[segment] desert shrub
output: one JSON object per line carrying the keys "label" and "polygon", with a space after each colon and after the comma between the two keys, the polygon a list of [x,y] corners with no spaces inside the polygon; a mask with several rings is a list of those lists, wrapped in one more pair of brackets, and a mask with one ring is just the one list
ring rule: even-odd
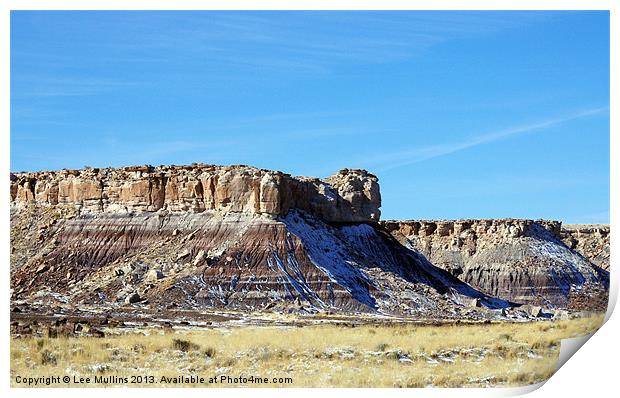
{"label": "desert shrub", "polygon": [[554,348],[556,345],[556,343],[552,341],[539,340],[532,343],[531,347],[534,349],[541,349]]}
{"label": "desert shrub", "polygon": [[425,379],[420,378],[416,379],[417,378],[412,378],[403,385],[403,387],[410,388],[421,388],[425,387],[429,383],[424,380]]}
{"label": "desert shrub", "polygon": [[207,347],[204,351],[204,355],[209,358],[213,358],[214,357],[216,353],[216,349],[212,347]]}
{"label": "desert shrub", "polygon": [[377,350],[375,351],[384,351],[390,346],[386,343],[381,343],[377,345],[375,349]]}
{"label": "desert shrub", "polygon": [[52,352],[48,350],[44,350],[41,354],[41,364],[44,365],[56,365],[57,363],[57,359],[56,355]]}
{"label": "desert shrub", "polygon": [[111,361],[126,362],[130,359],[129,358],[128,355],[117,348],[116,348],[112,350],[109,360]]}
{"label": "desert shrub", "polygon": [[449,374],[442,374],[436,376],[433,380],[433,386],[448,388],[457,388],[462,386],[462,381],[455,377]]}
{"label": "desert shrub", "polygon": [[175,350],[179,350],[185,352],[187,352],[191,350],[195,350],[200,349],[198,345],[192,342],[186,340],[178,339],[173,339],[173,341],[172,345]]}
{"label": "desert shrub", "polygon": [[277,351],[276,349],[276,354],[279,359],[288,359],[292,358],[293,354],[293,352],[289,350],[279,349]]}
{"label": "desert shrub", "polygon": [[505,356],[511,353],[511,348],[507,346],[500,343],[495,345],[494,350],[496,354],[501,356]]}

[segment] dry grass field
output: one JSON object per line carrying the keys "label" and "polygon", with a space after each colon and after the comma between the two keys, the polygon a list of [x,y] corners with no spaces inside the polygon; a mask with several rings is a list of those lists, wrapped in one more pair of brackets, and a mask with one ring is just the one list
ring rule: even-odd
{"label": "dry grass field", "polygon": [[[352,328],[334,325],[295,327],[269,327],[247,326],[201,330],[178,330],[146,329],[105,337],[13,338],[11,342],[11,382],[14,387],[25,387],[24,378],[60,376],[49,386],[64,387],[95,387],[125,385],[140,387],[170,387],[189,386],[222,387],[252,386],[339,387],[449,387],[520,386],[544,381],[554,373],[560,349],[560,340],[593,332],[601,325],[603,314],[590,317],[558,321],[544,321],[524,323],[464,324],[438,326],[402,325],[389,326],[367,325]],[[241,382],[226,377],[266,377],[269,383]],[[179,383],[171,378],[191,375],[205,378],[202,382]],[[75,383],[81,378],[90,380],[83,384]],[[69,384],[62,381],[63,376],[70,376]]]}

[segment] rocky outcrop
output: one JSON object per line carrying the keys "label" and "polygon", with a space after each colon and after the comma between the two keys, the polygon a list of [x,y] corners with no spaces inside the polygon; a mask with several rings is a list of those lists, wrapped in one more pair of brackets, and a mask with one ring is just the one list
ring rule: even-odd
{"label": "rocky outcrop", "polygon": [[34,205],[75,209],[80,214],[144,212],[166,211],[177,212],[238,212],[276,216],[285,216],[291,208],[303,210],[329,222],[375,222],[379,220],[381,201],[377,177],[365,171],[344,169],[323,181],[317,178],[295,177],[284,173],[245,166],[217,166],[196,164],[191,166],[143,166],[120,168],[69,170],[11,174],[11,204],[17,206]]}
{"label": "rocky outcrop", "polygon": [[[341,311],[370,312],[419,318],[486,319],[506,316],[506,308],[527,303],[548,308],[601,309],[606,303],[610,274],[591,262],[604,261],[608,235],[601,229],[583,228],[567,230],[559,222],[524,220],[395,221],[379,222],[381,200],[377,178],[366,171],[345,169],[325,179],[294,177],[285,173],[244,166],[215,166],[198,164],[190,166],[146,166],[11,174],[11,297],[38,306],[42,297],[57,302],[107,307],[140,306],[158,310],[170,307],[184,309],[216,308],[275,311]],[[599,236],[607,240],[599,251]]]}
{"label": "rocky outcrop", "polygon": [[[465,317],[481,319],[499,314],[490,310],[511,307],[508,302],[483,294],[404,248],[388,234],[365,223],[330,225],[310,214],[296,209],[277,219],[261,214],[236,213],[148,212],[129,214],[100,213],[66,218],[55,211],[41,213],[31,208],[13,212],[12,227],[11,285],[14,299],[29,301],[51,296],[62,302],[109,307],[139,304],[151,308],[264,310],[291,311],[370,312],[433,319],[459,319]],[[468,303],[476,299],[480,308],[471,308]]]}
{"label": "rocky outcrop", "polygon": [[578,252],[596,265],[606,270],[610,270],[610,229],[609,225],[595,224],[564,224],[562,228],[560,236],[561,240],[570,248]]}
{"label": "rocky outcrop", "polygon": [[446,270],[472,286],[492,295],[521,303],[528,303],[562,307],[568,306],[570,301],[583,294],[593,294],[591,302],[600,299],[605,305],[609,278],[609,274],[589,261],[581,254],[568,247],[560,240],[564,233],[560,222],[555,221],[512,219],[494,220],[414,221],[385,221],[380,224],[403,244],[422,254],[433,264]]}

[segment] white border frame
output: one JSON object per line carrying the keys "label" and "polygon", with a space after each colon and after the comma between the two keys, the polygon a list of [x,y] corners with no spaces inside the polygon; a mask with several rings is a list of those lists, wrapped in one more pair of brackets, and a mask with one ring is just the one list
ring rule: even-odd
{"label": "white border frame", "polygon": [[[615,111],[618,103],[618,38],[619,6],[612,0],[568,1],[538,0],[510,0],[500,1],[484,0],[468,1],[448,0],[426,1],[414,0],[408,1],[388,0],[380,1],[360,0],[356,1],[336,0],[295,1],[269,0],[258,1],[244,0],[215,1],[185,0],[174,1],[160,0],[97,0],[87,1],[65,0],[5,0],[0,3],[0,80],[1,84],[0,105],[1,147],[0,175],[9,176],[10,144],[10,10],[198,10],[202,9],[221,10],[276,10],[280,9],[301,10],[373,10],[377,9],[400,10],[410,9],[423,10],[610,10],[610,45],[610,148],[611,152],[610,219],[612,224],[619,225],[617,221],[618,185],[612,182],[618,178],[618,161],[613,155],[618,153],[618,136],[612,132],[618,132],[618,123]],[[607,396],[616,384],[619,350],[620,323],[617,316],[607,322],[604,326],[588,344],[547,382],[545,387],[534,394]],[[9,204],[9,181],[5,176],[0,189],[1,220],[4,226],[0,248],[5,267],[1,274],[2,286],[6,287],[5,294],[1,294],[3,327],[1,351],[1,358],[4,377],[0,381],[0,388],[13,396],[32,396],[36,394],[59,393],[65,396],[81,396],[86,392],[81,389],[56,389],[44,391],[33,389],[10,389],[9,310],[9,255],[10,251]],[[457,395],[463,397],[518,395],[537,389],[540,385],[519,388],[495,389],[393,389],[384,393],[396,396],[434,396]],[[259,397],[285,396],[312,397],[318,394],[332,393],[356,396],[379,393],[378,391],[359,389],[283,389],[255,389],[250,393]],[[232,396],[244,396],[248,390],[232,388],[215,390],[193,389],[183,389],[182,394],[189,396],[202,396],[209,394]],[[611,267],[610,303],[606,320],[610,317],[617,300],[619,281],[616,262]],[[113,394],[127,397],[142,394],[162,396],[174,391],[150,388],[146,389],[116,389]],[[619,255],[616,230],[611,229],[611,246],[612,260]],[[97,396],[106,396],[111,393],[111,389],[92,389],[87,393]]]}

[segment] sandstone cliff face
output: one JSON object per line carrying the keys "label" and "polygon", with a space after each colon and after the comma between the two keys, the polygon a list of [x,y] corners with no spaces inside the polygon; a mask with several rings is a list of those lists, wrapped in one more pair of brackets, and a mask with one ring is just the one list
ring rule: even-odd
{"label": "sandstone cliff face", "polygon": [[424,255],[433,264],[448,271],[467,283],[489,294],[517,302],[557,306],[568,306],[572,300],[586,300],[576,297],[585,292],[593,293],[590,301],[601,299],[601,307],[606,305],[606,291],[609,281],[609,274],[591,263],[582,255],[563,244],[560,240],[564,233],[560,222],[539,220],[506,219],[502,220],[411,221],[385,221],[380,224],[404,244]]}
{"label": "sandstone cliff face", "polygon": [[610,270],[610,229],[609,225],[592,224],[592,225],[576,224],[563,225],[560,237],[568,247],[577,251],[596,265],[606,270]]}
{"label": "sandstone cliff face", "polygon": [[198,164],[190,166],[141,166],[137,167],[71,170],[11,174],[11,203],[15,206],[39,205],[65,207],[75,209],[81,214],[169,211],[174,212],[202,212],[206,211],[237,212],[283,216],[294,208],[306,211],[328,222],[375,222],[379,220],[381,201],[377,177],[363,170],[342,170],[324,181],[315,178],[293,177],[284,173],[245,166],[215,166]]}

